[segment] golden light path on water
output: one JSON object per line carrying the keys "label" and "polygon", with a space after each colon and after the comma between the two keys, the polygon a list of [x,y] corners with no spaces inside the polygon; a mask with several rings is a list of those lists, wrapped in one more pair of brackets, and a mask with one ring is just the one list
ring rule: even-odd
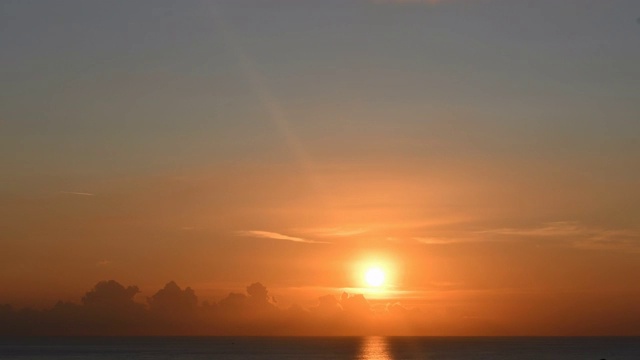
{"label": "golden light path on water", "polygon": [[393,358],[390,354],[388,348],[388,342],[387,338],[380,336],[371,336],[363,339],[358,359],[363,360],[393,360]]}

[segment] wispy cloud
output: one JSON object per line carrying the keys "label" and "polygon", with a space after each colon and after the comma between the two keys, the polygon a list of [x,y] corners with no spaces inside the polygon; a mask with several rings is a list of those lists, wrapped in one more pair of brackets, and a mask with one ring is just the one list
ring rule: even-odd
{"label": "wispy cloud", "polygon": [[411,238],[417,242],[429,245],[441,245],[470,242],[500,242],[530,240],[548,241],[555,242],[561,245],[585,249],[604,250],[616,250],[636,252],[640,252],[640,232],[631,230],[607,229],[584,225],[576,221],[558,221],[544,223],[537,226],[523,227],[508,227],[459,232],[446,236],[420,236]]}
{"label": "wispy cloud", "polygon": [[82,192],[64,191],[60,191],[57,193],[62,194],[68,195],[85,196],[95,196],[95,194],[86,192]]}
{"label": "wispy cloud", "polygon": [[439,282],[431,282],[430,285],[436,288],[459,288],[466,284],[462,282],[461,282],[441,281]]}
{"label": "wispy cloud", "polygon": [[101,260],[96,263],[96,266],[101,267],[107,266],[111,264],[111,261],[107,260]]}
{"label": "wispy cloud", "polygon": [[478,231],[477,234],[482,235],[488,235],[504,237],[511,237],[545,239],[564,242],[564,243],[578,248],[606,250],[623,250],[627,251],[640,252],[640,233],[631,230],[607,229],[589,226],[580,223],[576,221],[557,221],[543,224],[537,227],[521,228],[503,228]]}
{"label": "wispy cloud", "polygon": [[331,228],[321,228],[305,229],[301,231],[311,234],[322,237],[349,237],[362,234],[367,232],[368,230],[361,228],[350,228],[335,227]]}
{"label": "wispy cloud", "polygon": [[549,222],[536,227],[510,228],[504,228],[490,229],[478,231],[475,233],[482,234],[487,234],[511,236],[522,236],[545,237],[571,236],[573,235],[584,234],[586,229],[577,222],[571,221],[559,221],[557,222]]}
{"label": "wispy cloud", "polygon": [[370,1],[376,4],[423,4],[434,5],[446,2],[450,2],[453,0],[372,0]]}
{"label": "wispy cloud", "polygon": [[302,243],[320,244],[324,243],[325,244],[329,242],[306,239],[287,235],[275,232],[256,230],[246,230],[244,231],[238,231],[235,233],[239,236],[244,236],[258,238],[263,238],[288,241]]}
{"label": "wispy cloud", "polygon": [[471,242],[475,242],[482,241],[482,239],[478,238],[463,237],[458,236],[454,237],[416,237],[410,238],[419,243],[429,245],[443,245],[460,243]]}

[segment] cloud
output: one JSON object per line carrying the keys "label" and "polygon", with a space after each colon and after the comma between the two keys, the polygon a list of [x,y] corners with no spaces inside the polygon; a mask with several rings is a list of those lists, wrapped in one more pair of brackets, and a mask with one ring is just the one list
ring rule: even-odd
{"label": "cloud", "polygon": [[[199,302],[194,290],[188,287],[182,288],[174,282],[169,282],[152,296],[140,299],[138,286],[125,286],[113,280],[99,282],[77,303],[60,301],[52,307],[40,310],[27,308],[19,309],[0,304],[0,336],[38,336],[45,335],[70,336],[343,336],[496,335],[637,335],[640,323],[640,312],[636,305],[640,296],[638,292],[605,292],[587,301],[572,301],[578,305],[577,311],[567,312],[567,294],[562,291],[542,292],[538,289],[491,289],[467,291],[456,289],[461,283],[431,283],[436,289],[412,292],[430,303],[445,301],[446,313],[413,307],[409,308],[393,299],[369,300],[363,295],[344,292],[339,296],[335,293],[318,297],[316,304],[306,308],[295,304],[285,307],[279,305],[266,287],[258,282],[248,285],[243,292],[233,292],[218,301]],[[502,323],[500,312],[482,314],[476,306],[468,307],[461,303],[460,293],[473,294],[476,305],[486,304],[488,299],[498,300],[499,307],[514,301],[509,308],[529,313],[535,310],[534,317],[522,316],[522,328],[507,326],[492,327]],[[569,294],[583,299],[585,295],[598,295],[594,293],[580,291]],[[538,318],[552,319],[545,325],[540,325]],[[511,315],[507,312],[508,322],[513,322]],[[522,301],[521,296],[529,297],[530,301]]]}
{"label": "cloud", "polygon": [[82,298],[83,305],[87,306],[110,307],[123,307],[134,306],[134,296],[139,292],[139,288],[136,286],[125,287],[119,283],[113,280],[103,281],[98,283],[88,292]]}
{"label": "cloud", "polygon": [[431,245],[443,245],[460,243],[471,242],[475,242],[482,241],[482,238],[459,237],[414,237],[411,239],[422,244]]}
{"label": "cloud", "polygon": [[556,222],[549,222],[536,227],[522,228],[501,228],[478,231],[477,233],[480,234],[508,235],[521,236],[546,237],[565,236],[570,236],[584,233],[584,228],[580,226],[578,222],[568,221],[560,221]]}
{"label": "cloud", "polygon": [[350,229],[351,228],[333,227],[327,228],[318,228],[302,230],[307,233],[322,237],[349,237],[362,234],[367,232],[367,229],[360,228],[356,228]]}
{"label": "cloud", "polygon": [[71,195],[84,196],[94,196],[96,195],[92,193],[82,192],[81,192],[63,191],[59,191],[59,194]]}
{"label": "cloud", "polygon": [[107,266],[111,264],[111,261],[107,260],[101,260],[96,263],[96,265],[100,267]]}
{"label": "cloud", "polygon": [[430,285],[436,288],[457,288],[466,285],[462,282],[461,282],[441,281],[439,282],[431,282]]}
{"label": "cloud", "polygon": [[125,286],[113,280],[99,282],[82,297],[81,303],[59,302],[51,308],[40,310],[27,309],[15,310],[10,305],[0,305],[0,335],[196,335],[355,335],[386,334],[405,335],[410,334],[407,325],[421,323],[422,319],[406,316],[407,310],[398,304],[380,304],[383,310],[377,311],[363,295],[343,293],[339,298],[329,295],[319,297],[317,305],[306,309],[294,304],[288,308],[280,307],[265,286],[257,281],[246,287],[246,292],[238,293],[232,292],[218,302],[199,302],[194,290],[189,287],[182,288],[172,280],[144,302],[134,300],[139,292],[138,286]]}
{"label": "cloud", "polygon": [[636,252],[640,252],[640,233],[630,230],[608,229],[587,226],[575,221],[558,221],[556,222],[548,222],[536,227],[510,228],[502,228],[479,231],[476,234],[483,235],[489,235],[505,237],[545,239],[559,241],[574,247],[586,249],[611,250],[619,250]]}
{"label": "cloud", "polygon": [[312,240],[296,237],[274,232],[257,230],[250,230],[246,231],[238,231],[235,233],[239,236],[244,236],[258,238],[263,238],[288,241],[302,243],[312,243],[316,244],[321,243],[327,244],[328,242]]}
{"label": "cloud", "polygon": [[173,281],[166,284],[164,288],[159,290],[152,296],[146,299],[149,305],[149,310],[162,318],[167,318],[173,321],[186,320],[196,312],[198,304],[198,299],[193,289],[189,287],[183,290]]}
{"label": "cloud", "polygon": [[479,230],[461,231],[444,236],[414,236],[411,240],[428,245],[441,245],[478,242],[503,242],[529,240],[552,241],[562,245],[585,249],[604,250],[617,250],[635,252],[640,252],[640,233],[630,230],[608,229],[584,225],[576,221],[557,221],[543,223],[537,226],[519,227],[505,227]]}
{"label": "cloud", "polygon": [[453,0],[372,0],[370,1],[376,4],[394,4],[398,5],[409,4],[420,4],[435,5],[440,4],[446,2],[450,2]]}
{"label": "cloud", "polygon": [[594,250],[619,250],[631,252],[640,253],[640,234],[636,232],[623,230],[600,230],[598,231],[593,231],[583,238],[573,241],[572,244],[574,247]]}

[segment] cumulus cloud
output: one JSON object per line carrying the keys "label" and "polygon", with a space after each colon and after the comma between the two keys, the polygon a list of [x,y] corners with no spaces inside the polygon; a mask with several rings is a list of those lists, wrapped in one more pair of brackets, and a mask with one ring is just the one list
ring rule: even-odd
{"label": "cumulus cloud", "polygon": [[258,282],[250,284],[243,293],[232,292],[216,303],[204,302],[200,304],[194,290],[188,287],[183,289],[176,282],[170,282],[143,303],[134,300],[139,291],[138,286],[125,286],[113,280],[99,282],[82,297],[81,303],[59,302],[50,309],[40,310],[25,309],[17,310],[8,305],[0,305],[0,335],[366,335],[372,333],[402,335],[407,323],[416,319],[405,315],[409,310],[396,303],[372,307],[363,295],[344,293],[338,298],[333,295],[320,296],[317,305],[306,309],[298,305],[283,308],[278,306],[275,299],[264,285]]}
{"label": "cumulus cloud", "polygon": [[167,283],[164,288],[159,290],[151,297],[147,299],[150,311],[164,315],[167,314],[173,316],[184,316],[194,312],[198,304],[198,300],[193,289],[189,287],[183,290],[173,281]]}
{"label": "cumulus cloud", "polygon": [[138,286],[130,286],[126,288],[122,285],[115,281],[112,280],[108,281],[102,281],[96,284],[93,289],[86,293],[82,300],[82,304],[89,306],[114,305],[129,304],[133,302],[133,298],[139,291]]}
{"label": "cumulus cloud", "polygon": [[[538,304],[536,319],[540,316],[554,320],[541,327],[537,320],[529,320],[524,316],[524,325],[515,324],[515,333],[490,314],[486,316],[474,311],[450,312],[448,321],[441,311],[431,312],[409,307],[396,301],[371,301],[359,294],[325,295],[319,297],[315,305],[306,308],[299,305],[279,306],[267,288],[259,282],[251,284],[242,292],[233,292],[218,301],[199,303],[195,291],[171,281],[145,301],[137,296],[138,286],[125,286],[113,280],[100,282],[87,292],[80,303],[58,302],[53,307],[41,310],[20,309],[0,304],[0,336],[35,335],[77,336],[82,335],[109,336],[235,336],[243,335],[258,336],[355,336],[378,335],[395,336],[418,335],[521,335],[520,328],[527,334],[539,335],[541,331],[549,335],[611,335],[611,328],[618,335],[638,335],[640,320],[637,305],[638,293],[628,293],[618,301],[606,294],[594,300],[570,303],[584,305],[570,313],[566,312],[566,297],[537,303],[535,292],[522,293],[534,301],[521,303],[523,312],[532,312],[531,305]],[[459,302],[452,298],[450,304],[453,310]],[[500,292],[488,292],[496,296],[505,296]],[[488,298],[480,297],[481,304]],[[584,324],[595,325],[585,329]],[[559,310],[564,316],[557,316]]]}
{"label": "cumulus cloud", "polygon": [[324,243],[329,243],[324,241],[319,241],[301,238],[287,235],[275,232],[256,230],[249,230],[247,231],[238,231],[235,233],[239,236],[243,236],[259,238],[263,238],[288,241],[302,243],[309,243],[313,244]]}

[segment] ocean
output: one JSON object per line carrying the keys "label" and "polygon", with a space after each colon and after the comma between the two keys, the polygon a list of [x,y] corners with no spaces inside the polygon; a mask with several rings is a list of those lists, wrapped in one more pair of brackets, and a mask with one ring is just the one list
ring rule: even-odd
{"label": "ocean", "polygon": [[156,359],[186,360],[207,359],[248,360],[329,359],[390,360],[418,359],[437,360],[567,360],[636,360],[640,359],[640,337],[0,337],[0,359],[40,360],[75,359],[98,360],[125,359],[129,360]]}

